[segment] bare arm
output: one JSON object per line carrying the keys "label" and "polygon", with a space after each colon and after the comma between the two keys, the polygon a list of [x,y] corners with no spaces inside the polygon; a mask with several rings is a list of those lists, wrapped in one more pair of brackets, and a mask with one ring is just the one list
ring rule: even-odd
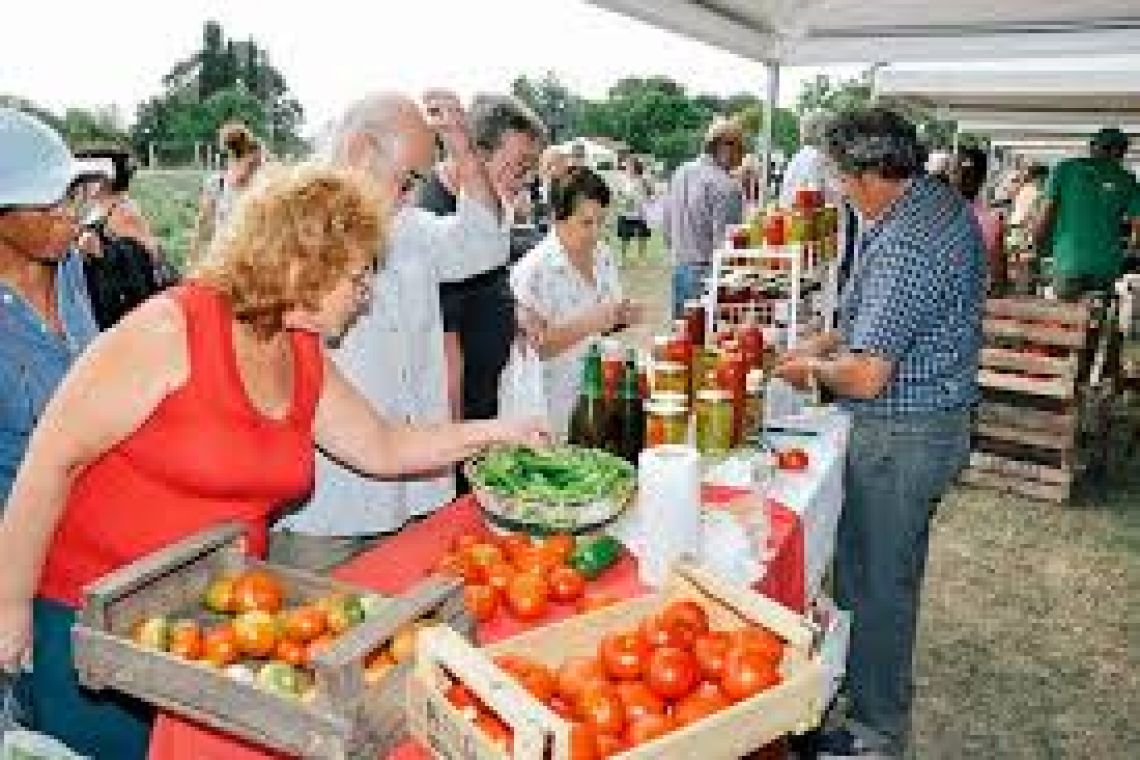
{"label": "bare arm", "polygon": [[373,476],[384,477],[428,473],[470,457],[489,446],[499,444],[541,445],[545,439],[543,422],[535,420],[492,420],[419,426],[396,424],[386,421],[343,376],[333,362],[326,358],[324,384],[316,415],[315,432],[317,445],[331,457],[351,468]]}
{"label": "bare arm", "polygon": [[179,308],[168,298],[158,297],[139,307],[115,328],[102,334],[73,366],[51,400],[32,437],[0,523],[0,552],[6,569],[0,575],[0,665],[20,654],[4,647],[5,633],[12,637],[10,611],[27,605],[35,594],[48,546],[64,509],[72,482],[88,465],[132,433],[146,420],[165,396],[184,382],[188,373],[185,343],[185,325]]}
{"label": "bare arm", "polygon": [[437,131],[454,166],[458,188],[482,206],[498,220],[502,219],[502,210],[498,193],[483,161],[476,153],[468,131],[466,115],[457,97],[452,93],[444,91],[432,91],[425,94],[424,101],[430,125]]}

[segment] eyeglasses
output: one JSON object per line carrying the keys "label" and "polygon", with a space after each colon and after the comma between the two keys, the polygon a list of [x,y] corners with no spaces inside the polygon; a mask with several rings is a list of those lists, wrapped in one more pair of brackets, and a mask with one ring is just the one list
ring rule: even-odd
{"label": "eyeglasses", "polygon": [[350,273],[349,278],[353,287],[354,292],[358,299],[363,302],[369,301],[373,293],[374,279],[376,271],[375,266],[365,266]]}
{"label": "eyeglasses", "polygon": [[400,184],[400,193],[405,194],[410,193],[427,181],[427,177],[422,173],[414,169],[410,169],[405,174]]}

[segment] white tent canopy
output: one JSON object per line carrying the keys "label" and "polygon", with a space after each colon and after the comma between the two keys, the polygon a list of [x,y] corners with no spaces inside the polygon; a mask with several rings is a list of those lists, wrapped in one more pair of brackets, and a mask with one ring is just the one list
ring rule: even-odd
{"label": "white tent canopy", "polygon": [[876,77],[876,90],[880,97],[912,101],[935,109],[945,119],[957,121],[963,131],[994,133],[1013,132],[1062,135],[1087,135],[1103,126],[1117,126],[1133,132],[1140,123],[1140,57],[1133,57],[1111,66],[1090,67],[1087,62],[1075,62],[1061,69],[1055,67],[1027,69],[992,66],[981,68],[957,66],[952,69],[922,70],[893,67],[882,69]]}
{"label": "white tent canopy", "polygon": [[593,4],[705,42],[753,60],[791,65],[820,65],[863,62],[956,61],[1032,57],[1075,56],[1140,51],[1140,3],[1135,0],[959,0],[951,3],[937,0],[652,0],[587,0]]}

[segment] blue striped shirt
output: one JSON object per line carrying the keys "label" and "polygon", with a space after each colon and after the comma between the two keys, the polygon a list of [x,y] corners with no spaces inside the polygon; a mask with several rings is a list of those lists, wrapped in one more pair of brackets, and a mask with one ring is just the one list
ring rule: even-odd
{"label": "blue striped shirt", "polygon": [[980,229],[968,204],[954,190],[936,179],[921,177],[910,183],[903,196],[863,233],[858,256],[840,302],[840,330],[848,349],[876,354],[892,362],[894,370],[886,389],[872,400],[845,399],[843,403],[851,412],[878,415],[910,414],[968,408],[978,400],[977,377],[985,277],[984,247]]}

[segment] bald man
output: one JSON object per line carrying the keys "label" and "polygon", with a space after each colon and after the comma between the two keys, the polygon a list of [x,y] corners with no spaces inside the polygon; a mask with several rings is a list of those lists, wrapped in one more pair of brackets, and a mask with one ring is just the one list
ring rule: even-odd
{"label": "bald man", "polygon": [[723,241],[728,224],[741,224],[743,215],[743,196],[741,184],[729,174],[741,165],[744,154],[744,137],[742,127],[735,120],[717,119],[708,129],[701,155],[679,167],[674,174],[663,204],[663,234],[674,260],[673,291],[673,312],[675,317],[680,316],[685,301],[700,297],[703,278],[710,266],[713,252]]}
{"label": "bald man", "polygon": [[[371,307],[330,354],[346,377],[387,417],[421,425],[449,421],[439,284],[459,281],[506,264],[509,241],[493,179],[474,148],[459,101],[449,93],[425,95],[423,107],[403,95],[379,94],[361,100],[349,108],[328,137],[327,158],[338,165],[349,166],[373,175],[392,200],[393,229],[384,268],[375,275]],[[353,557],[412,518],[433,511],[455,497],[451,471],[398,481],[381,481],[365,477],[320,454],[318,458],[314,493],[307,503],[279,523],[271,541],[270,555],[281,563],[322,572]],[[439,135],[452,162],[459,194],[456,214],[442,218],[411,204],[435,157],[435,135]]]}

